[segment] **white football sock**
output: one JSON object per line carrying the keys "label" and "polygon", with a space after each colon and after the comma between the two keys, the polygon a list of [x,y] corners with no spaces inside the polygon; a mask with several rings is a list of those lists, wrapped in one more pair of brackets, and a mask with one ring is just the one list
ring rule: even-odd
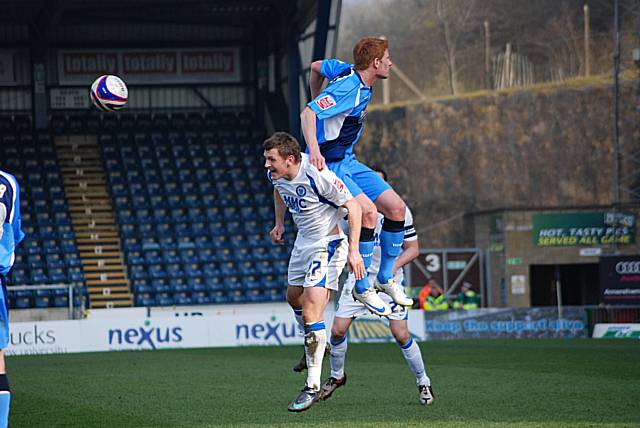
{"label": "white football sock", "polygon": [[400,345],[404,357],[410,369],[414,374],[416,378],[416,383],[419,385],[430,385],[430,379],[427,375],[419,346],[411,337],[406,344]]}
{"label": "white football sock", "polygon": [[345,336],[334,344],[333,336],[330,341],[330,359],[331,377],[338,379],[342,378],[344,374],[344,368],[347,349],[348,346],[346,334]]}
{"label": "white football sock", "polygon": [[306,386],[317,391],[320,389],[321,379],[322,364],[327,341],[326,332],[324,321],[318,321],[318,322],[305,325],[306,334],[304,339],[307,364],[307,377]]}

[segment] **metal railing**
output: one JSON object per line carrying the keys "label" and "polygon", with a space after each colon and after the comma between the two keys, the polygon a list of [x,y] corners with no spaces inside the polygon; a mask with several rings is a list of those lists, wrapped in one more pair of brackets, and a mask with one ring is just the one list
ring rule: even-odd
{"label": "metal railing", "polygon": [[[74,289],[79,286],[71,284],[52,284],[50,285],[28,285],[8,286],[7,290],[11,292],[15,291],[32,290],[45,290],[62,289],[66,288],[68,291],[68,315],[69,319],[74,319],[74,301],[73,303]],[[78,293],[80,296],[81,294],[79,291]],[[82,300],[80,305],[82,307]],[[32,306],[30,309],[34,309]]]}

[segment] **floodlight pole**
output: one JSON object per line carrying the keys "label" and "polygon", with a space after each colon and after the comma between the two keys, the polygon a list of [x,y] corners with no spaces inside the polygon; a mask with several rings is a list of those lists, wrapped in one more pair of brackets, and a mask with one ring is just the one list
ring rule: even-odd
{"label": "floodlight pole", "polygon": [[[614,183],[614,210],[617,214],[620,208],[620,171],[621,167],[620,162],[619,121],[619,83],[620,61],[620,49],[619,8],[619,0],[614,0],[614,53],[613,57],[614,61],[614,83],[613,87],[614,93],[614,136]],[[614,235],[613,246],[614,253],[618,253],[618,245]]]}

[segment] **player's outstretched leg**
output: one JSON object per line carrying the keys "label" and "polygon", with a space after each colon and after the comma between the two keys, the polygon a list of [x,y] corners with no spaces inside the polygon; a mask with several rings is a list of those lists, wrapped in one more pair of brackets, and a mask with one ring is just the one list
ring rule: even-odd
{"label": "player's outstretched leg", "polygon": [[402,351],[404,357],[407,363],[409,368],[414,375],[418,386],[419,398],[422,404],[428,405],[433,402],[434,397],[431,385],[431,381],[426,371],[420,348],[410,335],[407,322],[406,320],[390,320],[390,329]]}
{"label": "player's outstretched leg", "polygon": [[[347,349],[347,339],[346,335],[341,337],[336,337],[332,334],[330,341],[331,346],[330,351],[330,359],[331,375],[323,383],[319,394],[318,401],[327,400],[337,388],[346,385],[347,376],[344,370],[344,366]],[[350,320],[348,322],[350,325]]]}
{"label": "player's outstretched leg", "polygon": [[308,371],[306,385],[294,401],[289,404],[288,410],[294,412],[300,412],[305,410],[312,406],[317,400],[320,386],[322,362],[326,345],[326,328],[323,320],[312,323],[305,324],[305,338],[304,340]]}
{"label": "player's outstretched leg", "polygon": [[[381,316],[387,316],[391,314],[391,309],[377,294],[375,290],[370,284],[368,274],[363,279],[357,280],[352,291],[354,299],[361,302],[371,313]],[[374,229],[362,228],[359,247],[362,258],[366,269],[371,265],[375,243],[374,236]]]}
{"label": "player's outstretched leg", "polygon": [[414,300],[407,296],[402,286],[393,277],[393,271],[395,260],[401,254],[404,237],[404,221],[395,221],[385,217],[380,235],[381,258],[379,270],[374,284],[377,289],[386,293],[398,304],[404,306],[411,306]]}

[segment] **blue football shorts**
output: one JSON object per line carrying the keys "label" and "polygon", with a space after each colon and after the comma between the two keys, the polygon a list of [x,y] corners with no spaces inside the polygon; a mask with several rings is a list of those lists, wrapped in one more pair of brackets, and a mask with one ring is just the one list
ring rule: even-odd
{"label": "blue football shorts", "polygon": [[0,275],[0,283],[2,288],[2,292],[0,294],[0,349],[4,349],[7,347],[9,340],[9,328],[8,305],[8,300],[6,284],[6,278],[2,275]]}
{"label": "blue football shorts", "polygon": [[337,162],[328,162],[327,167],[332,171],[344,182],[351,193],[354,197],[363,193],[373,202],[384,192],[392,187],[387,183],[372,169],[356,160],[355,156],[349,156],[342,160]]}

